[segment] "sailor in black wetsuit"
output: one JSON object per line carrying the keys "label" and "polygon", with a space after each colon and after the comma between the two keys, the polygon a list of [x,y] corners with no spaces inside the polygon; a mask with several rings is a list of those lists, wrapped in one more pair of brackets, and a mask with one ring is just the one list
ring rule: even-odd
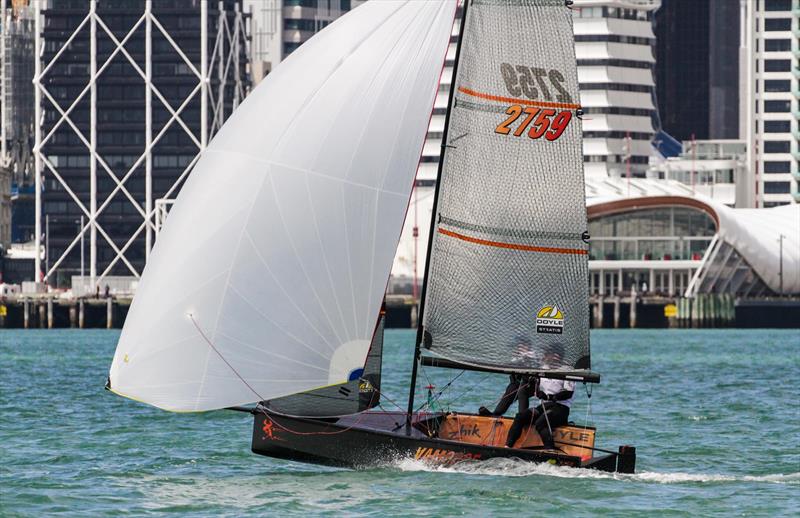
{"label": "sailor in black wetsuit", "polygon": [[[533,424],[540,436],[545,448],[554,449],[555,447],[552,435],[552,430],[567,423],[571,404],[574,398],[575,383],[571,381],[545,378],[539,378],[536,388],[536,397],[542,401],[535,409],[526,408],[517,414],[509,430],[506,443],[506,447],[513,447],[525,427]],[[561,347],[555,347],[544,355],[544,368],[550,368],[561,364],[562,351]]]}
{"label": "sailor in black wetsuit", "polygon": [[[529,408],[529,395],[533,393],[535,379],[525,375],[514,373],[510,373],[510,382],[506,388],[504,393],[497,404],[494,411],[489,411],[486,407],[482,406],[478,409],[478,414],[485,417],[492,416],[502,416],[509,408],[516,398],[519,402],[519,413]],[[517,344],[516,353],[511,362],[520,362],[525,361],[532,356],[531,343],[527,337],[518,337],[516,340]]]}

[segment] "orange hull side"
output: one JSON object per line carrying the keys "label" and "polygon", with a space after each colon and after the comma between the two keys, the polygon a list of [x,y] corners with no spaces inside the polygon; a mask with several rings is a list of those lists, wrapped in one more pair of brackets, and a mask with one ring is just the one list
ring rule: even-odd
{"label": "orange hull side", "polygon": [[[501,447],[505,445],[507,434],[512,422],[510,418],[496,417],[487,417],[468,415],[450,414],[444,418],[439,429],[439,438],[472,444]],[[592,457],[592,451],[595,441],[595,429],[591,427],[581,427],[569,425],[553,429],[555,444],[565,453],[587,459]],[[521,436],[514,445],[514,448],[521,448],[542,447],[542,441],[537,431],[531,426],[524,430]]]}

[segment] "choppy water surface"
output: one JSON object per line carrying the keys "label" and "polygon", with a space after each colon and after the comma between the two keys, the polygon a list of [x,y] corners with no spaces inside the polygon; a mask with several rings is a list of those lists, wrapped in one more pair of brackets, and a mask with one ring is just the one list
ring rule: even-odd
{"label": "choppy water surface", "polygon": [[[251,425],[248,415],[223,411],[204,414],[170,414],[106,393],[103,388],[118,334],[111,331],[0,331],[0,516],[133,514],[260,515],[294,514],[397,515],[533,515],[548,511],[572,515],[619,514],[790,515],[797,512],[800,491],[800,335],[795,331],[746,330],[596,331],[592,333],[594,368],[603,374],[603,383],[594,388],[590,415],[585,393],[578,397],[571,417],[581,423],[587,415],[599,427],[598,446],[614,447],[626,443],[636,445],[639,453],[636,475],[620,475],[499,460],[435,469],[407,459],[363,472],[328,468],[257,457],[249,452]],[[405,402],[413,332],[387,331],[384,390],[392,401]],[[466,373],[444,395],[442,405],[472,410],[497,398],[505,385],[503,376]],[[442,388],[457,371],[438,370],[421,379]],[[396,408],[385,399],[386,410]]]}

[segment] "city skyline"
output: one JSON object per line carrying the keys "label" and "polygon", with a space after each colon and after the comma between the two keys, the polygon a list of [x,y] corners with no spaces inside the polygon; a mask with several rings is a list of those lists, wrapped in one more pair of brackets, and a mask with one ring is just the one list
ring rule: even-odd
{"label": "city skyline", "polygon": [[[785,16],[797,8],[789,0],[767,0],[758,12],[742,2],[737,10],[712,0],[699,3],[694,11],[675,1],[577,0],[573,15],[584,121],[584,161],[586,178],[666,178],[692,186],[692,193],[707,195],[739,208],[797,202],[797,38],[785,38],[798,30],[796,18]],[[102,91],[93,120],[97,125],[97,149],[105,149],[104,155],[80,152],[83,140],[69,130],[63,135],[55,131],[40,152],[43,175],[39,228],[28,235],[41,236],[51,256],[42,258],[43,276],[63,270],[57,285],[69,285],[69,276],[81,273],[80,263],[88,276],[138,275],[177,190],[170,187],[185,176],[201,146],[191,142],[193,137],[177,128],[183,122],[166,111],[160,122],[175,120],[159,146],[137,163],[138,155],[129,151],[142,146],[136,130],[146,120],[110,121],[117,112],[121,118],[148,111],[141,111],[142,96],[125,99],[132,91],[129,84],[114,87],[119,91],[109,105]],[[215,116],[209,119],[206,138],[210,137],[245,94],[248,81],[257,82],[298,46],[361,1],[337,0],[320,4],[314,0],[233,1],[228,9],[239,13],[242,28],[239,60],[235,60],[239,75],[231,78],[234,86],[216,96],[208,94]],[[417,174],[417,187],[413,195],[397,259],[407,268],[419,268],[423,256],[457,35],[456,23]],[[55,33],[46,20],[59,18],[57,7],[83,8],[68,0],[49,0],[54,17],[43,19],[43,35],[47,43],[40,68],[55,78],[61,66],[48,67],[81,17],[66,22]],[[745,158],[738,154],[729,165],[719,166],[716,158],[691,151],[695,146],[687,137],[703,140],[704,135],[743,143]],[[97,225],[89,224],[93,207],[69,182],[90,182],[97,175],[97,192],[115,193],[114,199],[100,200]],[[659,157],[652,144],[671,135],[684,138],[683,163],[679,158]],[[228,47],[215,47],[219,28],[209,27],[207,51],[218,66],[228,60],[234,35],[228,34]],[[675,81],[686,76],[666,73],[682,62],[688,45],[700,45],[693,57],[703,58],[688,69],[695,82]],[[47,125],[60,124],[62,134],[68,126],[47,95],[40,96],[46,137]],[[732,24],[746,29],[750,22],[766,29],[736,38],[738,61],[729,65],[734,32],[720,28]],[[64,111],[81,90],[54,88]],[[26,186],[18,183],[15,198],[18,216],[24,216]],[[9,199],[6,195],[0,228],[7,237],[11,229]],[[62,62],[71,52],[89,65],[90,47],[63,53]],[[80,84],[77,62],[60,76]],[[101,129],[116,124],[131,138],[116,139],[114,131]],[[758,66],[782,68],[746,75],[748,63],[754,69]],[[150,196],[147,196],[147,176],[132,166],[151,168]],[[92,118],[77,123],[87,141]],[[136,16],[111,29],[125,37],[124,25],[132,26]],[[109,66],[104,78],[126,64],[121,52],[116,54],[121,66]],[[186,96],[165,97],[175,111]],[[156,52],[169,52],[170,41],[153,43]],[[741,107],[762,103],[762,112],[749,114]],[[187,100],[183,117],[197,110],[196,101]],[[731,136],[753,128],[752,141]],[[224,71],[208,70],[210,83],[218,81]],[[85,108],[86,96],[74,107],[73,118]],[[86,208],[83,230],[75,232],[81,221],[80,204]],[[177,27],[183,38],[198,27]],[[731,83],[732,74],[745,78],[736,89]],[[703,95],[698,100],[683,95],[693,89]],[[165,63],[154,65],[153,73],[165,73]],[[128,46],[141,42],[141,34],[133,35]],[[216,2],[191,3],[216,9]],[[198,122],[184,123],[201,134]],[[103,222],[115,230],[103,236]],[[719,172],[710,176],[702,171],[717,167]],[[175,68],[170,75],[176,79],[184,73]],[[97,4],[100,17],[103,9],[119,8]],[[696,24],[683,27],[680,22],[690,19]],[[747,53],[746,48],[761,48],[763,52]],[[94,163],[95,172],[81,172]],[[189,53],[196,66],[200,57]],[[709,109],[696,110],[698,102]],[[760,40],[747,40],[763,33]]]}

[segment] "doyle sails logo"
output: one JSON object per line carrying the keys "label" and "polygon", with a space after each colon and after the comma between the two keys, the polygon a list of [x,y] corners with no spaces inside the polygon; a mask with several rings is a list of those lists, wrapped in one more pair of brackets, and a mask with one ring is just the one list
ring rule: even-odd
{"label": "doyle sails logo", "polygon": [[564,323],[564,316],[560,309],[555,305],[542,307],[537,314],[536,323],[536,329],[537,333],[556,334],[562,334]]}

